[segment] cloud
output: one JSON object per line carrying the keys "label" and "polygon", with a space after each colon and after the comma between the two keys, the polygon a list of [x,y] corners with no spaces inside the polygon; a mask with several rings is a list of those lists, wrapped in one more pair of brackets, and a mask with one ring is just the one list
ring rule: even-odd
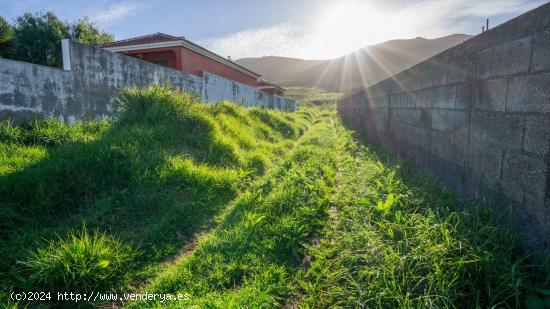
{"label": "cloud", "polygon": [[225,56],[230,56],[235,59],[249,57],[256,57],[259,55],[266,55],[295,56],[300,54],[300,50],[305,44],[304,39],[299,37],[292,26],[286,25],[276,25],[278,26],[251,29],[231,34],[221,37],[200,40],[199,43],[206,46],[210,49]]}
{"label": "cloud", "polygon": [[108,9],[96,11],[95,13],[91,14],[91,19],[98,22],[103,23],[108,23],[117,21],[125,18],[134,14],[145,7],[144,3],[134,2],[121,2],[110,5]]}
{"label": "cloud", "polygon": [[485,17],[509,16],[527,11],[546,2],[541,0],[424,0],[405,3],[397,8],[383,9],[382,0],[374,0],[369,3],[351,0],[346,2],[341,1],[332,3],[326,6],[318,18],[313,19],[319,24],[298,26],[289,24],[250,29],[220,37],[199,40],[199,43],[220,54],[234,58],[268,56],[272,55],[311,59],[334,58],[350,52],[358,48],[392,39],[409,38],[418,36],[435,37],[457,33],[475,34],[479,31]]}
{"label": "cloud", "polygon": [[421,35],[428,37],[437,37],[457,33],[475,34],[479,33],[486,17],[491,20],[491,27],[495,27],[498,23],[509,19],[516,15],[527,11],[543,4],[545,1],[537,0],[487,0],[483,1],[475,0],[425,0],[402,9],[399,13],[404,19],[407,16],[413,16],[411,23],[411,30]]}

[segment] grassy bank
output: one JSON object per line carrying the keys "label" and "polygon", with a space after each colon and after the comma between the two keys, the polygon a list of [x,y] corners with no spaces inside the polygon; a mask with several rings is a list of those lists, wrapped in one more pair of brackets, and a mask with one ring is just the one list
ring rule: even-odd
{"label": "grassy bank", "polygon": [[162,88],[126,91],[119,99],[124,112],[115,121],[96,121],[66,125],[54,120],[34,122],[17,128],[3,123],[0,132],[0,233],[0,289],[5,293],[9,291],[66,290],[77,292],[132,290],[157,272],[156,268],[175,255],[193,240],[196,234],[213,226],[213,218],[255,180],[280,161],[309,126],[313,115],[307,112],[290,114],[259,109],[245,109],[229,104],[204,105],[198,102],[191,95],[174,93]]}
{"label": "grassy bank", "polygon": [[119,99],[124,111],[118,119],[65,125],[55,121],[43,121],[16,128],[4,125],[0,132],[0,228],[0,281],[4,302],[9,291],[129,292],[186,295],[185,300],[159,301],[147,300],[114,302],[138,308],[162,307],[231,308],[315,308],[338,307],[392,308],[433,307],[467,308],[545,306],[550,280],[541,268],[529,265],[525,253],[519,249],[516,233],[506,225],[506,213],[499,217],[490,212],[490,206],[460,200],[452,192],[438,188],[434,179],[360,144],[338,120],[330,104],[291,113],[243,108],[229,104],[201,105],[188,94],[171,93],[163,88],[128,91]]}
{"label": "grassy bank", "polygon": [[[326,113],[321,116],[276,169],[235,201],[230,210],[221,217],[217,228],[200,242],[194,252],[166,268],[145,290],[152,293],[190,294],[190,301],[164,303],[159,305],[179,308],[183,305],[197,305],[201,307],[231,308],[256,307],[272,308],[284,305],[289,294],[295,287],[297,269],[301,268],[303,260],[307,253],[307,244],[320,233],[327,220],[331,197],[334,191],[335,168],[337,159],[334,146],[336,141],[330,115]],[[151,307],[152,303],[134,302],[135,307]]]}

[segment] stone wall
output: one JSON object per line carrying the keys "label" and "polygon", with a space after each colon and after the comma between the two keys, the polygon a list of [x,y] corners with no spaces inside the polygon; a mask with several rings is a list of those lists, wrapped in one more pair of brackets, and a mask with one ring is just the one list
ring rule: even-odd
{"label": "stone wall", "polygon": [[488,31],[371,87],[348,96],[339,101],[337,107],[344,122],[356,130],[363,132],[373,141],[393,152],[406,158],[418,167],[434,172],[443,184],[466,196],[482,195],[492,200],[497,211],[504,211],[511,205],[527,245],[542,251],[550,251],[550,173],[549,169],[550,143],[550,4],[546,4],[504,24]]}
{"label": "stone wall", "polygon": [[[73,122],[78,119],[93,119],[109,117],[113,114],[112,99],[123,87],[145,87],[151,85],[169,85],[175,89],[192,91],[202,95],[204,101],[213,102],[222,99],[231,100],[249,106],[277,107],[269,103],[278,100],[274,96],[251,87],[207,72],[201,77],[193,75],[94,47],[64,40],[62,45],[63,53],[64,69],[55,68],[0,58],[0,120],[11,118],[17,123],[32,119],[43,118],[58,118],[68,122]],[[290,101],[289,107],[283,110],[295,111],[295,103]]]}

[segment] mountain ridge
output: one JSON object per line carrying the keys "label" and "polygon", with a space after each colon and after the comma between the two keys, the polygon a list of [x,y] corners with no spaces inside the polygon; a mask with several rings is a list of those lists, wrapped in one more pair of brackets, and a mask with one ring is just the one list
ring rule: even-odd
{"label": "mountain ridge", "polygon": [[325,60],[308,60],[296,58],[273,56],[267,56],[255,58],[244,58],[236,60],[237,63],[261,74],[266,79],[287,87],[316,87],[331,91],[345,92],[377,82],[429,58],[468,39],[473,36],[462,34],[452,34],[452,35],[431,39],[420,37],[409,39],[399,39],[391,40],[375,45],[364,47],[341,57]]}

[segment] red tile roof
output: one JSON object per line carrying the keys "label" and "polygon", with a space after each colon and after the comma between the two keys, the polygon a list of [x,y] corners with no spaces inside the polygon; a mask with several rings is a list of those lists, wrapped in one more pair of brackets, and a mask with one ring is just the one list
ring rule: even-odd
{"label": "red tile roof", "polygon": [[125,50],[126,46],[129,50],[134,46],[143,45],[165,43],[174,42],[174,44],[179,44],[203,54],[219,62],[244,72],[247,74],[256,78],[260,77],[261,75],[228,59],[187,40],[183,37],[172,36],[158,32],[154,34],[133,38],[113,42],[100,45],[97,47],[108,49]]}
{"label": "red tile roof", "polygon": [[[182,35],[181,37],[169,35],[163,33],[157,32],[158,33],[132,38],[99,45],[100,48],[123,48],[138,45],[153,44],[169,42],[183,42],[188,47],[192,47],[201,52],[209,56],[217,61],[233,67],[239,68],[242,71],[244,71],[256,78],[260,77],[261,75],[253,71],[211,51],[206,49],[203,47],[185,39]],[[274,87],[283,91],[285,89],[275,84],[262,79],[261,83],[265,85]]]}
{"label": "red tile roof", "polygon": [[259,83],[259,84],[264,85],[275,88],[279,90],[284,91],[285,89],[280,86],[276,84],[262,79]]}
{"label": "red tile roof", "polygon": [[184,40],[184,37],[178,37],[165,34],[159,32],[154,34],[123,40],[113,42],[100,45],[98,46],[102,48],[107,48],[129,46],[145,44],[150,44],[166,42],[175,41],[179,41]]}

